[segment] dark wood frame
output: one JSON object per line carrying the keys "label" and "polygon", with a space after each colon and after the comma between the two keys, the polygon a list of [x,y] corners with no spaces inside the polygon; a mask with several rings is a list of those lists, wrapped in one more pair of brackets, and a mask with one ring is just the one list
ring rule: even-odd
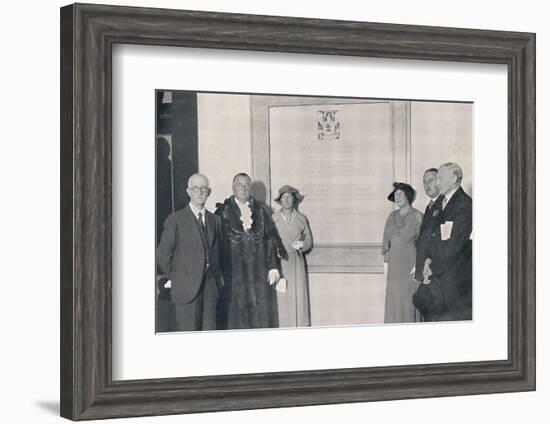
{"label": "dark wood frame", "polygon": [[[61,416],[75,420],[278,407],[535,390],[535,34],[509,32],[232,14],[75,4],[61,9],[61,409]],[[111,178],[111,50],[115,43],[270,51],[503,64],[508,66],[508,188],[508,247],[508,360],[271,373],[123,381],[112,381],[111,375],[111,259]]]}

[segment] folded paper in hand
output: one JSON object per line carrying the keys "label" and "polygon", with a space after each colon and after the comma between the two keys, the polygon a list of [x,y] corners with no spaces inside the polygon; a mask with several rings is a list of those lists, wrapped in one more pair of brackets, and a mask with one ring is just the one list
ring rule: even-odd
{"label": "folded paper in hand", "polygon": [[275,290],[281,293],[286,293],[287,289],[287,280],[284,278],[280,278],[277,283],[275,288],[277,289]]}

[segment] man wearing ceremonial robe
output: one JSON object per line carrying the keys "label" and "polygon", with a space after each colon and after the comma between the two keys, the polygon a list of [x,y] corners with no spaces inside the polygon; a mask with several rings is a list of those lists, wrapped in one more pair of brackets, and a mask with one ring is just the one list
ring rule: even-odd
{"label": "man wearing ceremonial robe", "polygon": [[225,317],[225,323],[221,323],[228,329],[240,329],[274,327],[278,327],[277,316],[276,297],[273,286],[279,280],[279,256],[284,257],[286,253],[279,238],[267,205],[251,197],[252,180],[246,173],[240,173],[233,178],[233,195],[217,206],[216,213],[222,220],[223,245],[222,266],[225,285],[221,306],[221,316]]}

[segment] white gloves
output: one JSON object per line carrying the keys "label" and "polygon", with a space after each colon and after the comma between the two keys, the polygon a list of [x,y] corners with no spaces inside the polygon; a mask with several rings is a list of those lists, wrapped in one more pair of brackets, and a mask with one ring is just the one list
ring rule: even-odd
{"label": "white gloves", "polygon": [[277,269],[273,269],[268,272],[268,281],[270,285],[272,285],[276,283],[279,280],[280,276],[279,272]]}

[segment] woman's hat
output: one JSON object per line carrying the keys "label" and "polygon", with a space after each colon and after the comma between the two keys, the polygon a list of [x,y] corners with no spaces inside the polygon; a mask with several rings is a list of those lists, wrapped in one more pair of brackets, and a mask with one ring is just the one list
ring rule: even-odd
{"label": "woman's hat", "polygon": [[391,201],[391,202],[395,202],[394,196],[396,192],[396,191],[400,190],[403,191],[409,202],[409,204],[412,204],[415,198],[416,194],[416,192],[413,187],[406,183],[398,182],[394,182],[393,184],[394,188],[392,192],[388,195],[387,199]]}
{"label": "woman's hat", "polygon": [[304,196],[299,193],[299,190],[290,185],[283,185],[279,190],[279,194],[275,201],[276,202],[280,203],[280,200],[283,194],[288,193],[292,193],[296,199],[296,203],[300,203],[304,198]]}

